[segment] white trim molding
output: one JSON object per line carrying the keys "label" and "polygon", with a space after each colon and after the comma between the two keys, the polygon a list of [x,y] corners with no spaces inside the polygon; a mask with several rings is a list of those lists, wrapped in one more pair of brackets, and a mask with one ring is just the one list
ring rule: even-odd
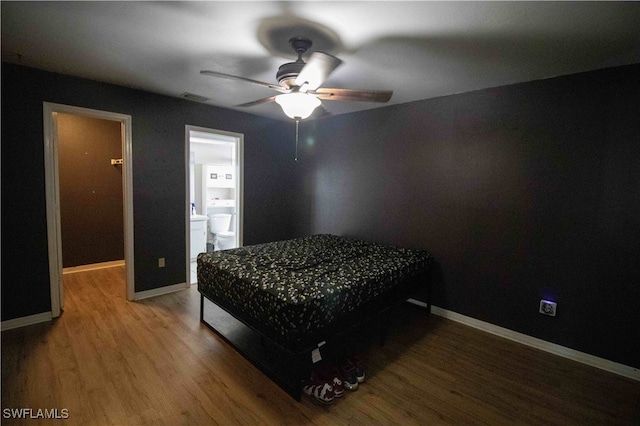
{"label": "white trim molding", "polygon": [[[185,202],[185,225],[186,233],[185,237],[186,247],[186,288],[190,288],[191,262],[191,242],[190,227],[191,223],[190,218],[191,214],[190,209],[191,202],[190,197],[191,190],[190,185],[190,164],[191,132],[199,132],[208,133],[233,143],[234,144],[237,175],[236,186],[237,190],[236,197],[236,210],[237,242],[239,247],[243,246],[244,201],[244,134],[222,130],[203,127],[187,124],[185,127],[185,193],[186,197]],[[205,210],[203,214],[206,215],[206,206],[204,206]]]}
{"label": "white trim molding", "polygon": [[121,266],[125,266],[125,260],[117,260],[115,261],[110,261],[92,264],[83,265],[72,267],[67,267],[63,268],[63,274],[69,274],[94,270],[103,269]]}
{"label": "white trim molding", "polygon": [[140,300],[162,295],[190,288],[190,285],[185,282],[158,288],[137,292],[136,292],[133,300]]}
{"label": "white trim molding", "polygon": [[[431,313],[439,316],[504,338],[519,343],[550,353],[632,379],[640,381],[640,369],[622,364],[572,349],[489,323],[451,311],[435,306],[431,306]],[[413,300],[410,300],[411,303],[426,307],[425,303]]]}
{"label": "white trim molding", "polygon": [[27,326],[50,321],[53,319],[51,311],[41,313],[18,318],[2,321],[1,326],[1,330],[4,331]]}
{"label": "white trim molding", "polygon": [[45,180],[47,223],[47,232],[49,263],[51,303],[51,314],[54,318],[59,316],[64,303],[62,276],[63,272],[62,257],[62,247],[60,223],[58,160],[57,126],[56,113],[62,113],[71,114],[120,122],[121,126],[123,165],[123,188],[124,252],[126,271],[126,282],[125,297],[129,300],[133,300],[135,291],[134,276],[133,190],[132,169],[132,117],[128,115],[67,105],[48,102],[43,102],[43,124],[45,165]]}
{"label": "white trim molding", "polygon": [[[54,318],[51,311],[50,311],[32,315],[3,321],[0,325],[2,331],[28,326],[44,322],[52,321]],[[185,283],[180,283],[172,285],[135,293],[133,300],[140,300],[166,294],[185,289],[191,287]],[[105,262],[105,264],[114,264],[109,266],[101,266],[104,267],[119,266],[114,263],[124,264],[123,260],[113,262]],[[104,264],[95,264],[99,266]],[[92,267],[96,265],[88,265]],[[73,271],[77,273],[81,271]]]}

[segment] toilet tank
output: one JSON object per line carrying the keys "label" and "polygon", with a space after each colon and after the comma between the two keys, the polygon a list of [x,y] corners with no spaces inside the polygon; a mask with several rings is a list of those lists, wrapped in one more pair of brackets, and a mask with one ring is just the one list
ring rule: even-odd
{"label": "toilet tank", "polygon": [[212,234],[228,231],[230,225],[232,214],[225,214],[219,213],[221,214],[215,214],[209,215],[209,230]]}

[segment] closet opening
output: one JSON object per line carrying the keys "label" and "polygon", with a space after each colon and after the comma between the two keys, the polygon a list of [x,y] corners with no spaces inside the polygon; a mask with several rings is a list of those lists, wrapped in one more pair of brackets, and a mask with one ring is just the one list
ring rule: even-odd
{"label": "closet opening", "polygon": [[121,294],[129,300],[134,300],[133,267],[133,210],[131,168],[131,117],[127,115],[44,102],[45,175],[52,317],[58,317],[64,306],[64,293],[63,274],[92,269],[124,265],[126,269],[126,286]]}

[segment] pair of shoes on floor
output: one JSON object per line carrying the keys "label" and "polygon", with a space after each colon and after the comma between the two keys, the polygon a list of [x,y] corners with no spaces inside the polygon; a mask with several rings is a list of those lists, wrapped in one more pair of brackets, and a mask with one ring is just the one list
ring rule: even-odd
{"label": "pair of shoes on floor", "polygon": [[358,389],[359,385],[365,381],[366,375],[361,361],[359,357],[355,356],[347,360],[340,368],[342,375],[343,383],[343,387],[351,391],[354,391]]}
{"label": "pair of shoes on floor", "polygon": [[332,404],[335,400],[335,396],[333,388],[329,383],[307,383],[303,388],[303,392],[307,395],[311,397],[314,402],[319,404],[324,405]]}
{"label": "pair of shoes on floor", "polygon": [[334,402],[334,399],[342,397],[344,393],[344,389],[342,377],[338,369],[330,365],[325,365],[313,371],[309,381],[303,388],[303,392],[309,396],[311,396],[315,402],[322,404],[330,404]]}

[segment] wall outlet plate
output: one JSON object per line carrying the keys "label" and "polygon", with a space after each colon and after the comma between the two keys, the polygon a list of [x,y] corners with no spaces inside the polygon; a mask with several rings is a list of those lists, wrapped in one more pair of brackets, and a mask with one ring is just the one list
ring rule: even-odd
{"label": "wall outlet plate", "polygon": [[557,304],[556,302],[549,301],[545,300],[541,300],[540,303],[539,312],[542,314],[550,316],[556,316]]}

